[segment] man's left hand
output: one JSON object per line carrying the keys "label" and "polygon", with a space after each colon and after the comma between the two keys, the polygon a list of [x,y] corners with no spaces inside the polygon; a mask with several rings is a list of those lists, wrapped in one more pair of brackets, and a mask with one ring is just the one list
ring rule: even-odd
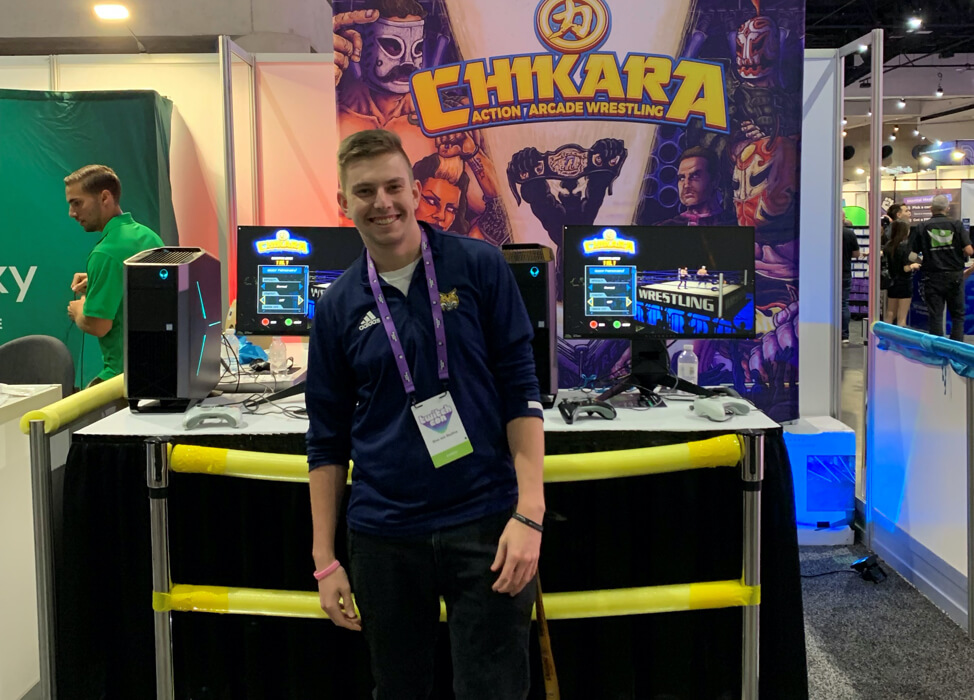
{"label": "man's left hand", "polygon": [[500,575],[492,587],[495,592],[509,594],[513,597],[519,594],[527,584],[532,581],[536,573],[540,553],[541,533],[518,521],[510,519],[500,539],[496,556],[490,571],[500,571]]}
{"label": "man's left hand", "polygon": [[78,318],[83,315],[83,307],[84,299],[70,301],[67,307],[67,312],[72,321],[77,322]]}

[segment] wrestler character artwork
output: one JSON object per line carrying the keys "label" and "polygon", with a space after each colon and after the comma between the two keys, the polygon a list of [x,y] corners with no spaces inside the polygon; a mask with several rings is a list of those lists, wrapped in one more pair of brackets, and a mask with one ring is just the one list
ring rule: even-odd
{"label": "wrestler character artwork", "polygon": [[[594,223],[606,195],[612,193],[612,184],[620,174],[628,153],[623,140],[606,138],[598,140],[589,150],[575,144],[564,145],[553,151],[542,153],[533,147],[527,147],[514,154],[507,169],[508,181],[518,206],[524,200],[542,225],[551,241],[560,249],[565,225],[589,225]],[[559,302],[562,292],[562,255],[556,255],[556,283]]]}
{"label": "wrestler character artwork", "polygon": [[[416,214],[418,219],[425,221],[440,229],[487,241],[499,247],[511,240],[511,225],[499,197],[497,176],[492,163],[484,154],[479,132],[461,132],[436,137],[437,152],[418,161],[413,167],[414,176],[420,185],[420,200]],[[479,198],[470,196],[471,173],[482,194]]]}

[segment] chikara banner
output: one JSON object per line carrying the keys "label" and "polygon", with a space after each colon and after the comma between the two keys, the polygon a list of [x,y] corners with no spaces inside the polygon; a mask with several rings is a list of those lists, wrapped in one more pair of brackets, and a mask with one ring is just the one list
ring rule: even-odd
{"label": "chikara banner", "polygon": [[[342,137],[363,129],[387,128],[400,134],[423,190],[417,216],[438,227],[500,245],[510,242],[547,244],[556,250],[560,291],[563,229],[567,225],[742,225],[755,227],[757,340],[699,340],[695,342],[702,384],[730,383],[778,420],[798,417],[798,188],[804,20],[804,2],[781,0],[768,6],[729,0],[413,0],[333,0],[339,131]],[[611,340],[558,340],[561,387],[608,385],[628,364],[628,342]]]}

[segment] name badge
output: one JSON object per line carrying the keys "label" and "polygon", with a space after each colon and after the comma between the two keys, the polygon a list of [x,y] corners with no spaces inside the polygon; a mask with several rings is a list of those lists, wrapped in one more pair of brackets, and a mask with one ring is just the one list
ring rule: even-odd
{"label": "name badge", "polygon": [[439,468],[473,452],[473,448],[467,435],[450,393],[447,392],[412,406],[413,414],[428,451],[435,467]]}

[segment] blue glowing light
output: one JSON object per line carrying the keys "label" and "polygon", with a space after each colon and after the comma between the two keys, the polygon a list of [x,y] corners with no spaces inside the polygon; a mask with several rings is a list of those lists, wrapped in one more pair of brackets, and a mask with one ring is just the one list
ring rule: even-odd
{"label": "blue glowing light", "polygon": [[169,275],[169,271],[164,268],[159,270],[159,277],[163,280],[167,279]]}

